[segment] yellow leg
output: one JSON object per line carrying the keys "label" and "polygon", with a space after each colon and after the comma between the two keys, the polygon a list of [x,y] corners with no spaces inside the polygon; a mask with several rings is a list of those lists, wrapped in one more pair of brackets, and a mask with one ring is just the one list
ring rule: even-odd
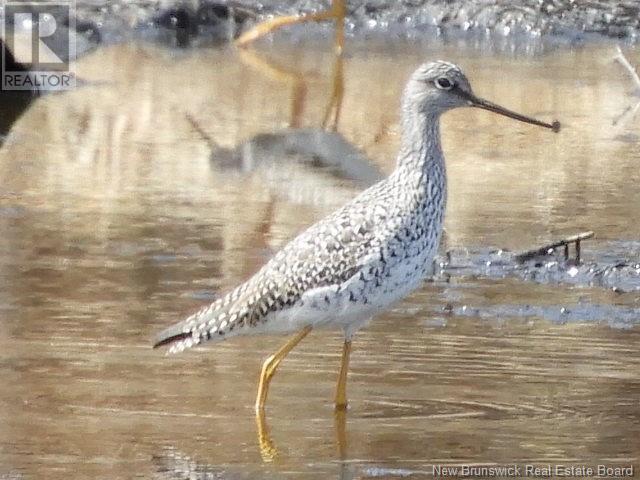
{"label": "yellow leg", "polygon": [[335,414],[334,419],[335,423],[336,435],[336,442],[339,456],[340,460],[345,460],[347,456],[347,450],[348,444],[346,430],[346,409],[339,409],[334,412]]}
{"label": "yellow leg", "polygon": [[346,385],[351,347],[351,341],[345,340],[343,348],[340,373],[339,374],[335,400],[335,410],[344,410],[347,406],[346,389]]}
{"label": "yellow leg", "polygon": [[256,423],[258,431],[258,440],[261,456],[264,462],[272,462],[278,455],[278,450],[271,437],[267,423],[265,414],[263,409],[261,409],[256,411]]}
{"label": "yellow leg", "polygon": [[250,50],[243,49],[239,51],[239,57],[243,63],[255,69],[269,78],[275,81],[288,83],[292,86],[291,101],[291,111],[289,125],[290,128],[300,128],[306,99],[307,87],[305,78],[303,73],[280,65],[271,60],[267,60]]}
{"label": "yellow leg", "polygon": [[328,131],[337,131],[337,127],[341,111],[344,93],[344,62],[342,54],[337,54],[335,60],[332,77],[332,90],[330,100],[325,112],[322,124],[322,128]]}
{"label": "yellow leg", "polygon": [[335,47],[337,51],[341,52],[344,45],[344,19],[346,15],[346,0],[332,0],[332,6],[329,10],[311,14],[303,15],[294,15],[278,17],[260,23],[248,31],[242,34],[236,41],[236,45],[242,47],[267,34],[281,27],[311,21],[321,21],[333,19],[336,20]]}
{"label": "yellow leg", "polygon": [[311,330],[312,326],[307,326],[292,338],[279,350],[275,354],[268,357],[263,364],[259,382],[258,391],[255,406],[256,414],[259,416],[264,407],[267,397],[270,382],[281,362],[286,356]]}
{"label": "yellow leg", "polygon": [[[271,60],[265,60],[262,56],[258,56],[253,50],[243,49],[239,52],[239,57],[242,62],[258,71],[274,81],[289,83],[292,87],[291,100],[291,112],[289,124],[289,128],[300,128],[306,100],[307,86],[303,72],[282,66]],[[336,54],[333,66],[331,95],[323,116],[322,129],[336,132],[339,120],[344,94],[344,57],[340,54]]]}

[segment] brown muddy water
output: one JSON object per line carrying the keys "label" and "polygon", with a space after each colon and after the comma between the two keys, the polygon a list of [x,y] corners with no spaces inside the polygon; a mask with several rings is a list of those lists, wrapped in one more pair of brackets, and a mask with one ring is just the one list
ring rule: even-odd
{"label": "brown muddy water", "polygon": [[[351,406],[345,418],[334,418],[332,403],[341,345],[340,334],[312,333],[285,361],[273,383],[260,439],[252,408],[261,361],[284,341],[279,337],[240,338],[170,357],[149,347],[153,335],[249,276],[287,239],[356,193],[363,185],[310,165],[277,163],[250,141],[254,136],[294,128],[320,129],[336,85],[331,72],[344,72],[344,99],[336,130],[370,161],[373,172],[390,172],[398,142],[398,97],[407,75],[424,59],[445,58],[463,65],[477,93],[517,111],[565,124],[559,135],[479,111],[455,111],[443,118],[443,138],[450,184],[446,246],[524,249],[577,231],[594,230],[597,237],[583,248],[606,253],[611,242],[636,248],[630,259],[640,262],[640,139],[632,84],[607,44],[522,57],[446,45],[422,46],[352,42],[341,67],[325,45],[269,46],[250,54],[209,48],[179,53],[148,46],[105,47],[77,61],[77,74],[94,85],[38,99],[15,124],[0,156],[0,478],[313,479],[428,478],[437,464],[633,465],[640,469],[640,313],[620,328],[610,321],[618,308],[640,312],[640,294],[580,285],[533,283],[514,278],[465,278],[428,284],[379,318],[355,339],[348,389]],[[546,313],[575,306],[608,308],[601,317],[574,315],[568,322]],[[486,313],[465,316],[466,306]],[[632,51],[629,59],[640,65],[640,54]]]}

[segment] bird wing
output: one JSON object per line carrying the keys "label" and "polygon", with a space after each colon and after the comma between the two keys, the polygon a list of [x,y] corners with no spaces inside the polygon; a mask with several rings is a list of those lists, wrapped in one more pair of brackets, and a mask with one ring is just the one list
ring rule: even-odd
{"label": "bird wing", "polygon": [[171,345],[170,352],[175,353],[212,339],[223,337],[237,328],[252,326],[267,320],[269,313],[289,308],[298,303],[304,293],[320,287],[339,286],[358,273],[371,258],[371,254],[380,243],[376,241],[375,228],[381,219],[365,214],[366,208],[362,208],[362,215],[354,214],[354,202],[349,209],[344,208],[311,227],[292,241],[279,252],[259,271],[250,279],[227,294],[184,320],[162,331],[155,339],[154,348],[164,345]]}

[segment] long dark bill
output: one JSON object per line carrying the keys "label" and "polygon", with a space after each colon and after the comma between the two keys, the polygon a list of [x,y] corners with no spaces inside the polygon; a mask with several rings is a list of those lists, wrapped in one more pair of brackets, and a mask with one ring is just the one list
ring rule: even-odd
{"label": "long dark bill", "polygon": [[464,98],[469,101],[470,106],[483,109],[523,122],[536,125],[550,129],[557,133],[560,130],[561,126],[560,122],[556,120],[551,124],[514,112],[474,95],[460,92]]}

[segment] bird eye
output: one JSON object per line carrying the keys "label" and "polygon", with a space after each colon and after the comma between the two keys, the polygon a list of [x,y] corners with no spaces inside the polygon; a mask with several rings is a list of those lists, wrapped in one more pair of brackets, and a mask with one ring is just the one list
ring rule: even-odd
{"label": "bird eye", "polygon": [[453,88],[454,84],[452,81],[445,77],[441,77],[435,80],[435,84],[437,88],[445,90],[449,90]]}

